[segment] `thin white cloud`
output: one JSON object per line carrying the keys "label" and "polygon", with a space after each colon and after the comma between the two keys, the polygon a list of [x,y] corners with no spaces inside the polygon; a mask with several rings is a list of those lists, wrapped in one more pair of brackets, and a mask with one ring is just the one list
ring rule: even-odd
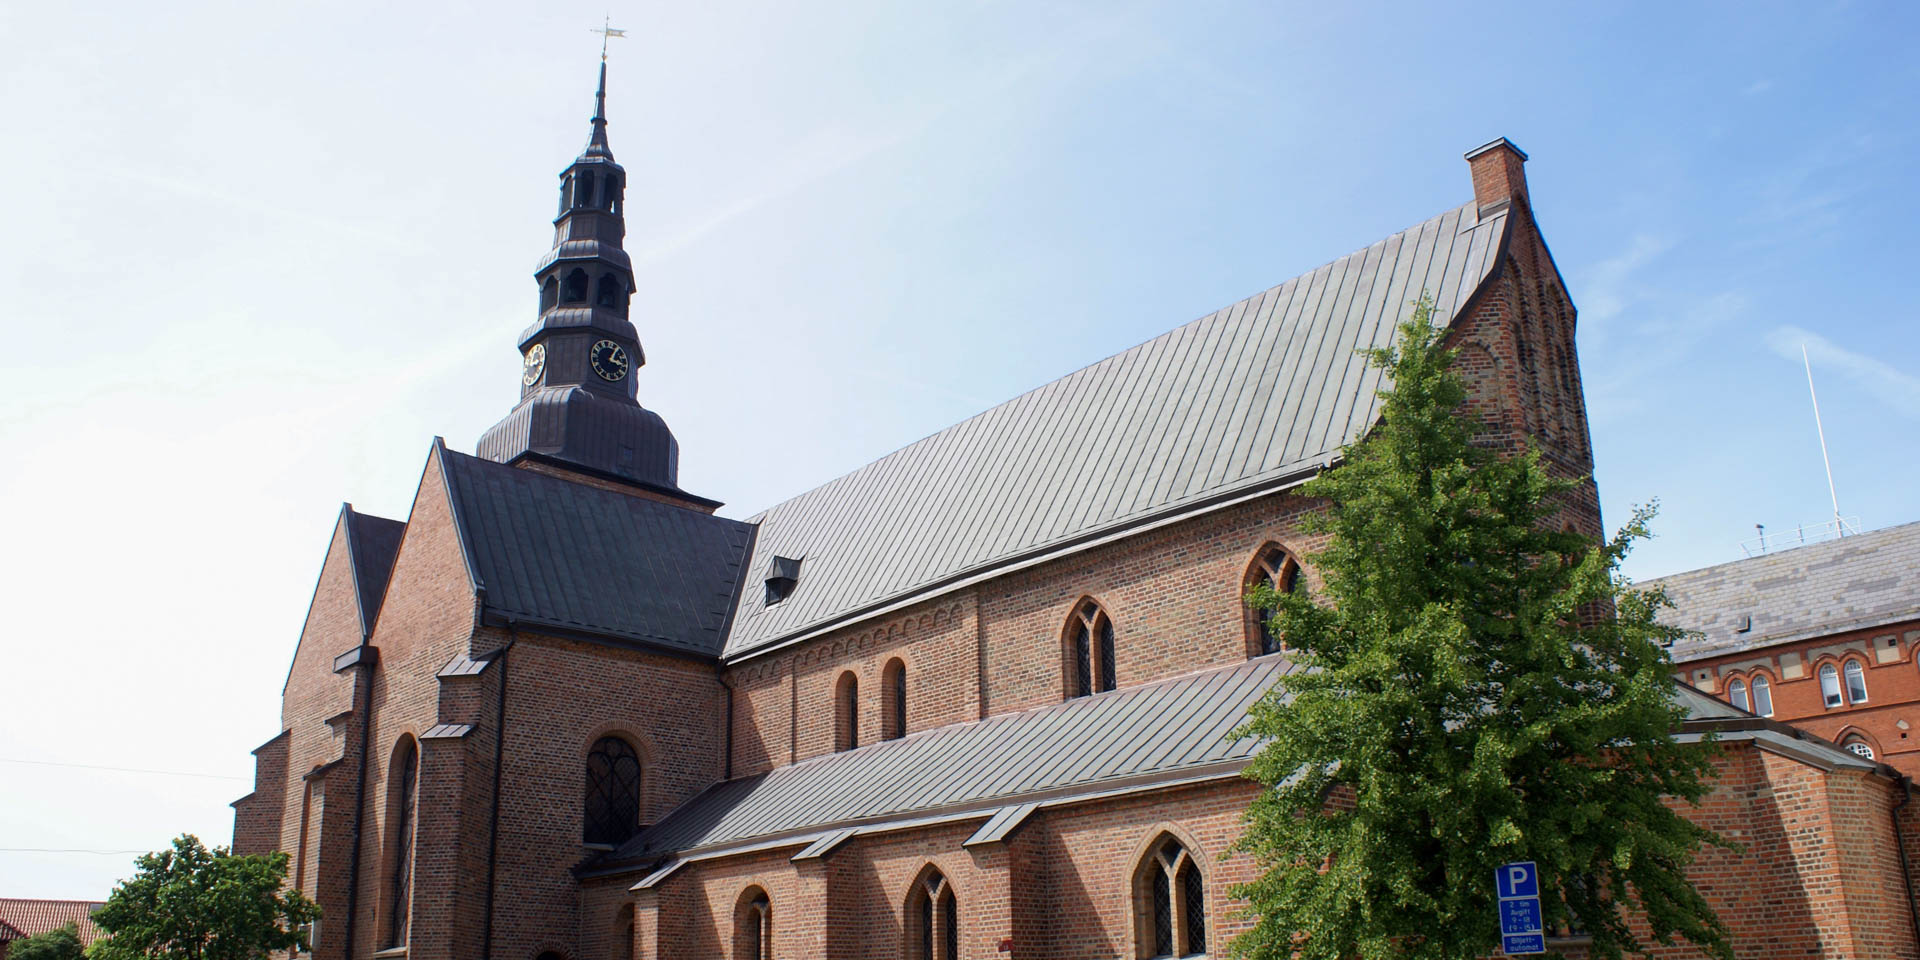
{"label": "thin white cloud", "polygon": [[1621,314],[1629,305],[1645,296],[1634,283],[1634,275],[1640,267],[1672,248],[1674,243],[1669,239],[1640,233],[1634,237],[1626,250],[1595,265],[1587,271],[1581,294],[1583,319],[1606,321]]}
{"label": "thin white cloud", "polygon": [[1763,78],[1755,81],[1745,88],[1744,92],[1746,95],[1753,96],[1763,94],[1771,90],[1774,84],[1772,80]]}
{"label": "thin white cloud", "polygon": [[1920,421],[1920,378],[1904,372],[1876,358],[1841,347],[1818,334],[1793,326],[1780,326],[1769,332],[1764,339],[1768,348],[1778,356],[1796,363],[1802,362],[1801,346],[1817,372],[1838,370],[1845,380],[1865,390],[1885,404],[1894,414]]}

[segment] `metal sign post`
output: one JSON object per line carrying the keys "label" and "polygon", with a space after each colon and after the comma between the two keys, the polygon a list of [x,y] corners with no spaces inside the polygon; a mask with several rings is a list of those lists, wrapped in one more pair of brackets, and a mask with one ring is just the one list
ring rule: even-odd
{"label": "metal sign post", "polygon": [[1545,935],[1536,864],[1528,861],[1505,864],[1496,870],[1496,887],[1503,953],[1514,956],[1546,953]]}

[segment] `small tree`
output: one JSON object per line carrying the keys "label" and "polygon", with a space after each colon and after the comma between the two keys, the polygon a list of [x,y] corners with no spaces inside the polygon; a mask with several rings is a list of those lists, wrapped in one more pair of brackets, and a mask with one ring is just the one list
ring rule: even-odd
{"label": "small tree", "polygon": [[12,943],[6,955],[9,960],[81,960],[86,953],[75,924],[69,923],[62,927],[46,931]]}
{"label": "small tree", "polygon": [[1492,954],[1500,944],[1492,874],[1505,861],[1537,861],[1547,925],[1585,930],[1596,958],[1643,950],[1627,926],[1626,910],[1640,910],[1660,944],[1681,937],[1731,959],[1724,928],[1684,873],[1701,844],[1722,842],[1665,805],[1667,797],[1695,803],[1712,775],[1710,748],[1675,742],[1681,719],[1664,645],[1680,634],[1654,621],[1664,599],[1630,591],[1617,571],[1632,542],[1646,536],[1651,510],[1639,510],[1614,540],[1597,544],[1548,522],[1580,482],[1552,476],[1535,451],[1501,458],[1473,445],[1465,394],[1423,296],[1393,349],[1371,351],[1369,361],[1391,373],[1381,423],[1304,490],[1330,504],[1316,522],[1330,544],[1313,559],[1326,587],[1321,600],[1260,589],[1249,601],[1266,610],[1302,668],[1282,677],[1239,732],[1267,739],[1246,775],[1268,786],[1250,806],[1240,847],[1266,867],[1263,876],[1236,889],[1257,920],[1232,948],[1250,958],[1459,960]]}
{"label": "small tree", "polygon": [[112,936],[93,945],[90,955],[107,960],[254,960],[272,951],[305,946],[302,927],[318,917],[318,907],[297,890],[282,890],[287,868],[286,853],[237,857],[221,846],[210,850],[191,834],[174,839],[171,849],[143,855],[136,860],[140,872],[116,886],[105,905],[94,914],[94,922]]}

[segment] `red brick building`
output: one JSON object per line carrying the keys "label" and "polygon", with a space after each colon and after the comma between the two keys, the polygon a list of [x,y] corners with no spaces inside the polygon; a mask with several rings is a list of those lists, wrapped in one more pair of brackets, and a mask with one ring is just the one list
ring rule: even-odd
{"label": "red brick building", "polygon": [[[1470,378],[1488,442],[1514,450],[1531,440],[1568,476],[1592,470],[1569,296],[1535,223],[1518,148],[1500,139],[1467,154],[1473,192],[1463,205],[962,422],[741,522],[677,485],[677,447],[664,421],[640,405],[622,201],[625,184],[597,108],[587,150],[565,171],[553,250],[537,271],[537,319],[521,336],[521,400],[468,457],[434,441],[405,523],[341,510],[286,683],[281,733],[259,748],[256,792],[236,802],[235,848],[291,852],[294,883],[323,905],[316,956],[529,960],[643,957],[1067,958],[1215,954],[1245,923],[1227,891],[1255,868],[1226,852],[1254,786],[1238,776],[1255,745],[1225,740],[1249,704],[1288,666],[1240,602],[1253,579],[1313,585],[1301,520],[1319,507],[1296,490],[1375,420],[1379,379],[1354,348],[1387,343],[1422,291],[1432,294]],[[1916,943],[1894,816],[1905,789],[1888,768],[1684,690],[1693,718],[1683,736],[1721,732],[1725,777],[1697,816],[1747,846],[1703,857],[1697,877],[1734,928],[1743,956],[1913,957]],[[1562,520],[1589,535],[1602,529],[1590,482]]]}
{"label": "red brick building", "polygon": [[14,944],[21,940],[72,925],[81,943],[86,946],[100,937],[101,933],[91,917],[104,903],[99,901],[52,900],[16,898],[0,898],[0,960],[6,960]]}
{"label": "red brick building", "polygon": [[1668,619],[1698,635],[1675,644],[1672,653],[1680,679],[1754,714],[1791,723],[1869,758],[1885,762],[1911,778],[1920,771],[1920,659],[1920,523],[1910,523],[1665,577],[1644,584],[1662,587],[1677,606]]}

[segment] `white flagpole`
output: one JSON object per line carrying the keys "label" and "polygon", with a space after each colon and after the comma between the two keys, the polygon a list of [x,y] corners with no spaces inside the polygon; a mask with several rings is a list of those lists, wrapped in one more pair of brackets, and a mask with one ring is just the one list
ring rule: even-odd
{"label": "white flagpole", "polygon": [[1819,411],[1807,350],[1803,341],[1802,348],[1803,360],[1809,385],[1809,390],[1816,421],[1816,427],[1819,438],[1836,528],[1836,535],[1845,536],[1846,532],[1837,503],[1837,493],[1835,489],[1827,447],[1824,436],[1824,430]]}

